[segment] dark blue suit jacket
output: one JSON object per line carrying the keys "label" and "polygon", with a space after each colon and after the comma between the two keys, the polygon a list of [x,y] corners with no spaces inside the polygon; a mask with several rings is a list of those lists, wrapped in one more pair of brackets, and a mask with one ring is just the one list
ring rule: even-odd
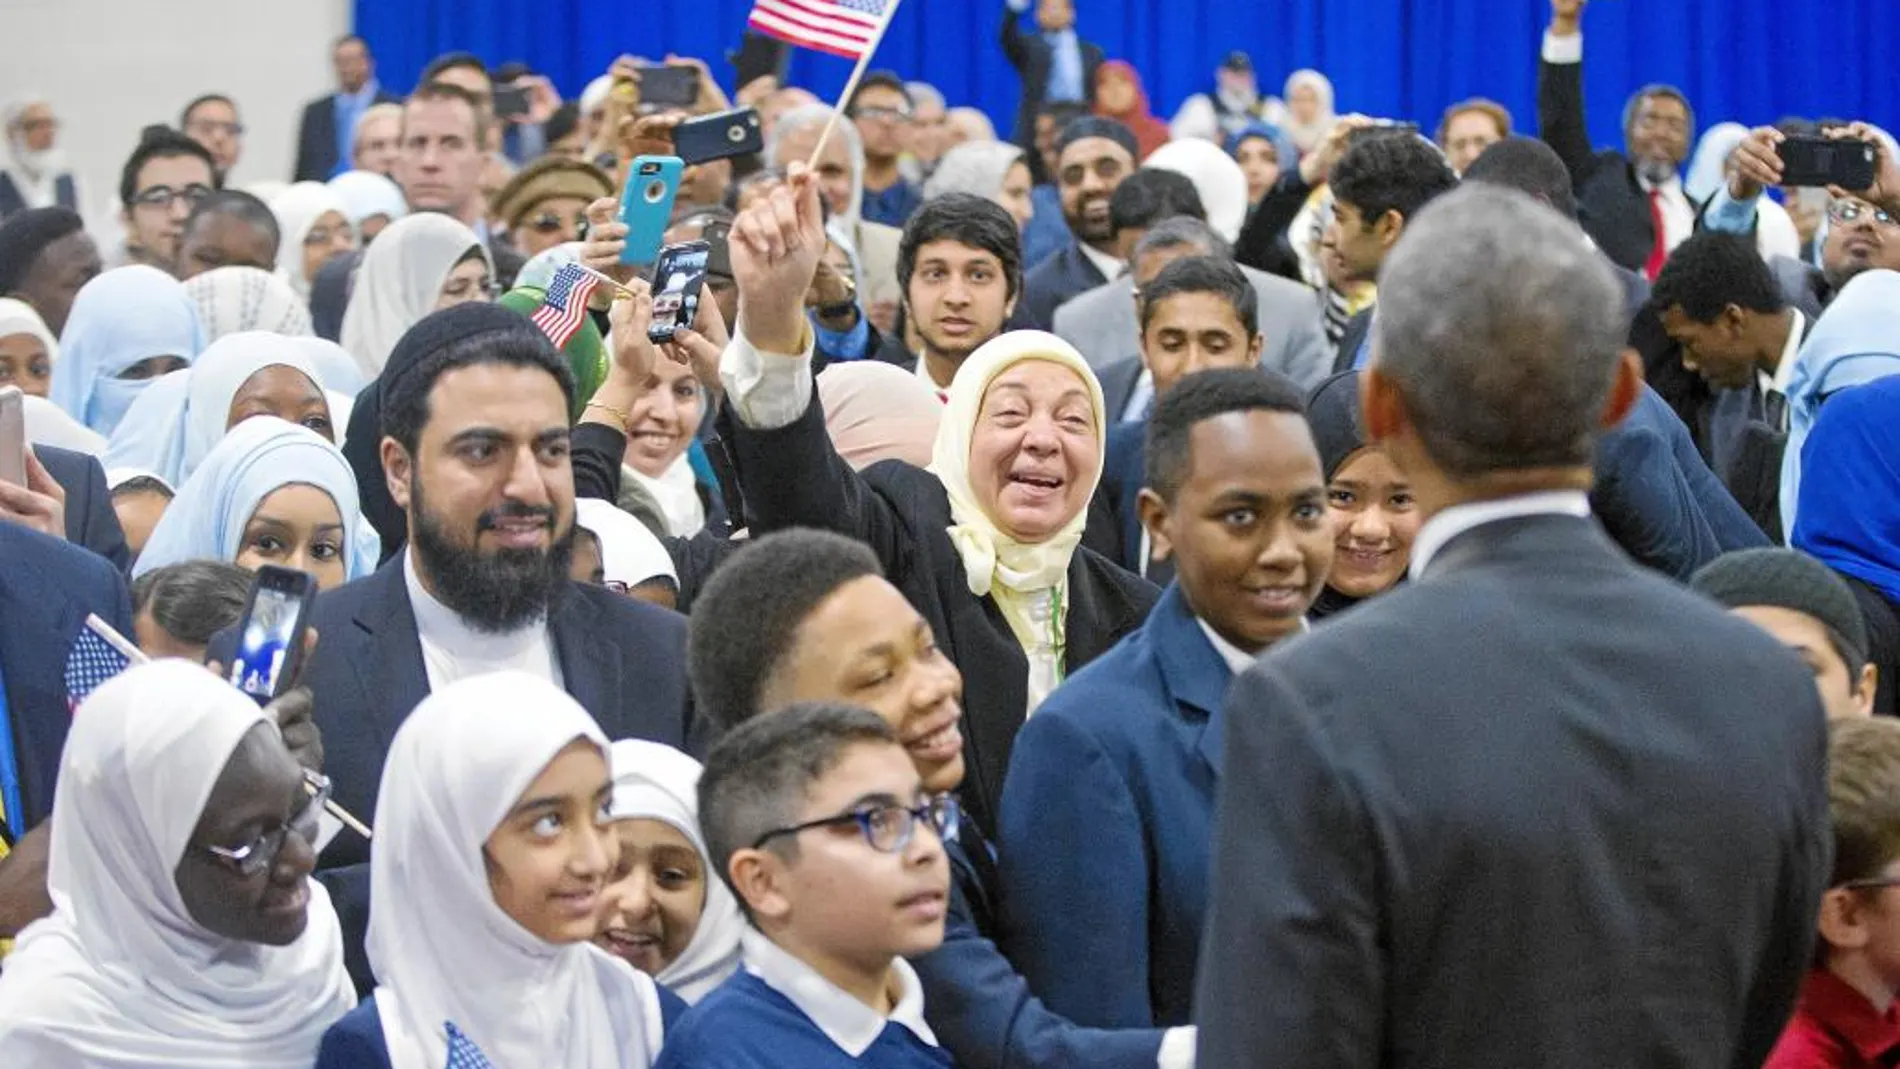
{"label": "dark blue suit jacket", "polygon": [[[391,1069],[386,1037],[373,994],[360,1003],[329,1028],[322,1038],[314,1069]],[[669,1030],[687,1008],[683,1000],[663,986],[658,986],[664,1028]]]}
{"label": "dark blue suit jacket", "polygon": [[1073,241],[1029,272],[1025,278],[1020,302],[1010,326],[1016,329],[1052,330],[1055,311],[1063,303],[1109,281],[1081,249],[1080,245]]}
{"label": "dark blue suit jacket", "polygon": [[1038,709],[1019,735],[1003,793],[1001,863],[1006,948],[1053,1011],[1098,1028],[1191,1024],[1196,968],[1207,901],[1214,799],[1223,738],[1221,703],[1233,673],[1200,628],[1177,585],[1170,585],[1143,626],[1062,686]]}
{"label": "dark blue suit jacket", "polygon": [[104,472],[98,459],[87,454],[44,445],[34,445],[34,452],[49,474],[65,492],[65,524],[67,541],[98,554],[122,572],[129,571],[132,561],[122,528],[112,504]]}
{"label": "dark blue suit jacket", "polygon": [[19,774],[24,814],[8,814],[13,838],[45,819],[51,812],[62,749],[71,720],[64,671],[74,641],[89,613],[96,614],[129,638],[133,633],[130,599],[121,572],[94,553],[12,523],[0,522],[0,621],[0,672],[4,677],[7,712]]}
{"label": "dark blue suit jacket", "polygon": [[1111,425],[1104,455],[1104,468],[1101,481],[1091,501],[1088,522],[1084,532],[1083,544],[1137,575],[1144,575],[1145,562],[1141,560],[1141,527],[1136,500],[1145,480],[1145,444],[1147,423],[1145,419]]}

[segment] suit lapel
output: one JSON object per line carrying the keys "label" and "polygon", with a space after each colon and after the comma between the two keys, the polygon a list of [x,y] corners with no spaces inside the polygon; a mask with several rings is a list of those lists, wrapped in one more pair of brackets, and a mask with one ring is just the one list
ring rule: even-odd
{"label": "suit lapel", "polygon": [[1218,774],[1224,733],[1222,703],[1233,673],[1190,612],[1177,584],[1169,586],[1143,626],[1150,638],[1165,687],[1177,710],[1197,712],[1205,724],[1197,748],[1211,770]]}
{"label": "suit lapel", "polygon": [[430,684],[404,576],[404,555],[399,554],[365,582],[374,584],[370,597],[366,597],[353,618],[362,647],[347,654],[357,670],[366,706],[376,720],[386,748],[393,740],[394,734],[406,716],[430,694]]}
{"label": "suit lapel", "polygon": [[557,591],[557,603],[550,615],[549,631],[562,672],[564,689],[605,727],[617,710],[609,701],[618,687],[609,687],[605,674],[616,671],[621,661],[609,650],[601,649],[600,627],[596,626],[597,609],[582,593],[569,584]]}

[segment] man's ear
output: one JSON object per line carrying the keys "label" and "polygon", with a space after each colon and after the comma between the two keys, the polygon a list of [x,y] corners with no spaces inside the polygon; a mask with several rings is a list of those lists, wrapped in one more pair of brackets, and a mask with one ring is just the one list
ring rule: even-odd
{"label": "man's ear", "polygon": [[1379,341],[1374,337],[1372,362],[1360,374],[1360,401],[1362,425],[1369,445],[1378,445],[1398,437],[1409,428],[1410,420],[1397,387],[1378,366]]}
{"label": "man's ear", "polygon": [[791,903],[784,891],[785,863],[779,856],[763,849],[741,849],[732,855],[727,866],[731,882],[753,917],[762,920],[784,921],[791,913]]}
{"label": "man's ear", "polygon": [[1624,349],[1618,359],[1609,393],[1599,419],[1599,426],[1605,430],[1613,429],[1626,418],[1637,402],[1643,390],[1645,381],[1641,359],[1634,349]]}
{"label": "man's ear", "polygon": [[410,502],[410,486],[413,473],[413,463],[410,454],[395,438],[386,436],[380,442],[380,457],[383,468],[387,490],[396,505],[407,512]]}
{"label": "man's ear", "polygon": [[1251,338],[1249,345],[1250,362],[1256,365],[1260,364],[1264,351],[1264,335],[1260,333],[1254,333]]}
{"label": "man's ear", "polygon": [[1746,312],[1737,305],[1729,304],[1724,307],[1720,315],[1720,319],[1727,332],[1732,336],[1739,336],[1746,331],[1748,318]]}
{"label": "man's ear", "polygon": [[1819,935],[1829,947],[1847,950],[1854,950],[1864,948],[1871,937],[1863,917],[1863,903],[1858,892],[1843,888],[1831,888],[1823,893],[1819,915]]}
{"label": "man's ear", "polygon": [[1405,219],[1395,208],[1383,214],[1374,225],[1382,245],[1387,251],[1391,250],[1402,236],[1406,223]]}
{"label": "man's ear", "polygon": [[1877,687],[1879,672],[1878,666],[1870,661],[1864,665],[1859,675],[1858,684],[1854,691],[1857,710],[1861,716],[1873,716],[1873,703]]}
{"label": "man's ear", "polygon": [[1171,543],[1166,533],[1171,511],[1168,505],[1154,489],[1145,487],[1138,493],[1137,508],[1139,520],[1151,539],[1151,559],[1164,559],[1171,555]]}

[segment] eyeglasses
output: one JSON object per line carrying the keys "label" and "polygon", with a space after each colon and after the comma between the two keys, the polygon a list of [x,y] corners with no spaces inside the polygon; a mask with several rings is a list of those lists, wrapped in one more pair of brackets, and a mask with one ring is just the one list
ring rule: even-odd
{"label": "eyeglasses", "polygon": [[1872,220],[1879,225],[1892,227],[1900,224],[1888,211],[1850,200],[1836,200],[1829,205],[1828,216],[1831,221],[1838,224],[1848,224],[1858,221],[1863,214],[1871,212]]}
{"label": "eyeglasses", "polygon": [[212,193],[211,188],[200,184],[193,184],[177,190],[164,186],[153,187],[138,193],[132,198],[135,206],[170,209],[175,202],[182,198],[189,207],[194,207]]}
{"label": "eyeglasses", "polygon": [[302,242],[305,247],[328,245],[339,239],[347,240],[353,236],[352,231],[346,226],[335,229],[320,227],[314,228],[307,232]]}
{"label": "eyeglasses", "polygon": [[874,806],[767,832],[754,841],[752,848],[757,850],[773,839],[814,829],[856,823],[870,847],[884,853],[899,853],[912,842],[919,821],[927,823],[940,839],[954,838],[959,822],[959,808],[953,796],[941,794],[914,808],[897,805]]}
{"label": "eyeglasses", "polygon": [[901,124],[908,123],[911,118],[911,114],[900,109],[873,107],[858,109],[852,116],[859,120],[874,120],[892,124]]}
{"label": "eyeglasses", "polygon": [[209,854],[228,864],[244,877],[253,877],[265,871],[275,862],[290,832],[294,830],[308,843],[314,845],[319,830],[319,817],[325,804],[331,796],[332,784],[328,777],[305,769],[303,776],[306,798],[305,803],[289,821],[280,824],[235,849],[211,844],[203,847]]}
{"label": "eyeglasses", "polygon": [[1849,890],[1876,890],[1900,886],[1900,876],[1879,876],[1849,881],[1837,885],[1838,889]]}
{"label": "eyeglasses", "polygon": [[[528,226],[537,232],[547,234],[561,231],[568,221],[554,211],[543,211],[529,221]],[[581,237],[585,238],[588,228],[588,219],[583,211],[572,216],[572,224]]]}
{"label": "eyeglasses", "polygon": [[245,132],[245,128],[241,123],[210,120],[194,120],[186,126],[187,133],[210,135],[224,134],[233,137],[241,137]]}

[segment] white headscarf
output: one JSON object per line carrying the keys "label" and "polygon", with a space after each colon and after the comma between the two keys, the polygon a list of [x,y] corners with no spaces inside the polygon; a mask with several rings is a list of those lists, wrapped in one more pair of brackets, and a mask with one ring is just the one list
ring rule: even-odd
{"label": "white headscarf", "polygon": [[55,912],[26,928],[0,974],[0,1046],[9,1064],[46,1069],[173,1068],[309,1069],[324,1031],[354,1005],[337,918],[323,886],[307,879],[309,919],[304,934],[285,948],[243,943],[212,934],[189,917],[174,876],[217,780],[244,735],[268,719],[256,703],[196,665],[174,660],[133,667],[99,687],[77,712],[62,755],[47,883]]}
{"label": "white headscarf", "polygon": [[482,846],[526,789],[564,747],[585,739],[607,756],[608,742],[595,722],[570,696],[546,680],[513,671],[466,678],[435,691],[400,726],[389,749],[376,810],[367,950],[379,986],[375,999],[393,1069],[441,1069],[446,1059],[446,1022],[470,1038],[495,1066],[618,1069],[650,1066],[660,1049],[663,1025],[655,981],[589,943],[551,945],[530,934],[493,901]]}
{"label": "white headscarf", "polygon": [[[344,395],[353,400],[367,384],[355,362],[338,343],[314,336],[292,338],[316,369],[319,376],[318,380],[326,390]],[[340,425],[347,422],[347,416],[337,416],[333,400],[333,421]]]}
{"label": "white headscarf", "polygon": [[1149,155],[1142,163],[1144,169],[1171,171],[1187,178],[1193,183],[1206,211],[1209,226],[1228,243],[1237,241],[1249,209],[1246,175],[1239,165],[1223,148],[1209,141],[1189,139],[1170,142]]}
{"label": "white headscarf", "polygon": [[283,278],[257,268],[246,266],[226,266],[204,272],[183,283],[185,290],[195,303],[207,346],[230,334],[249,331],[263,331],[286,336],[313,336],[312,322],[305,301]]}
{"label": "white headscarf", "polygon": [[950,149],[939,161],[923,188],[923,196],[927,201],[947,193],[962,192],[993,200],[1000,196],[1009,171],[1018,162],[1024,160],[1024,151],[1016,145],[991,140],[966,142]]}
{"label": "white headscarf", "polygon": [[54,368],[50,399],[81,423],[109,438],[136,398],[153,384],[153,380],[125,380],[117,376],[139,363],[157,356],[178,356],[190,363],[204,346],[195,307],[179,282],[157,269],[134,264],[105,272],[86,283],[75,298],[60,341],[61,359]]}
{"label": "white headscarf", "polygon": [[690,539],[705,529],[707,518],[704,503],[699,495],[697,476],[686,453],[682,454],[657,477],[649,476],[630,465],[623,465],[623,479],[630,477],[641,486],[661,509],[670,536]]}
{"label": "white headscarf", "polygon": [[1703,133],[1698,142],[1683,183],[1683,191],[1692,202],[1705,203],[1726,180],[1727,163],[1732,153],[1749,136],[1748,128],[1739,123],[1723,122],[1713,126]]}
{"label": "white headscarf", "polygon": [[59,343],[35,308],[23,301],[12,298],[0,298],[0,339],[20,334],[33,336],[45,347],[50,365],[56,367],[59,359]]}
{"label": "white headscarf", "polygon": [[353,170],[338,175],[328,181],[327,185],[343,202],[346,215],[351,225],[359,230],[365,220],[381,215],[392,223],[408,215],[408,208],[400,187],[389,177],[373,172]]}
{"label": "white headscarf", "polygon": [[319,219],[326,214],[335,212],[353,229],[347,205],[338,193],[323,182],[300,181],[275,195],[268,203],[278,222],[280,234],[277,256],[277,272],[303,300],[308,301],[311,280],[304,271],[304,241]]}
{"label": "white headscarf", "polygon": [[[992,597],[1030,660],[1029,699],[1031,711],[1059,682],[1060,660],[1066,637],[1066,621],[1059,612],[1045,618],[1051,596],[1056,607],[1066,600],[1067,570],[1088,521],[1087,501],[1100,481],[1106,452],[1107,416],[1102,387],[1087,362],[1066,340],[1042,331],[1013,331],[991,339],[964,361],[952,382],[928,471],[937,476],[949,499],[953,524],[947,531],[963,565],[968,590],[977,597]],[[989,385],[1007,369],[1027,360],[1044,360],[1069,368],[1080,378],[1090,396],[1098,448],[1095,469],[1088,473],[1088,493],[1081,495],[1083,506],[1060,531],[1041,543],[1021,543],[1004,533],[979,501],[970,481],[969,458],[975,429]]]}
{"label": "white headscarf", "polygon": [[700,855],[707,882],[706,902],[694,935],[683,952],[654,978],[690,1004],[696,1004],[736,970],[740,962],[740,936],[746,926],[733,895],[713,865],[699,824],[696,788],[703,770],[699,762],[670,746],[639,740],[621,740],[611,744],[611,765],[614,783],[610,815],[616,820],[654,819],[674,827],[689,840]]}
{"label": "white headscarf", "polygon": [[[1283,95],[1288,104],[1285,120],[1279,124],[1302,154],[1313,151],[1327,136],[1336,122],[1334,86],[1322,72],[1311,69],[1302,69],[1291,74],[1285,84]],[[1291,104],[1295,91],[1303,85],[1315,88],[1319,98],[1319,109],[1312,123],[1303,124],[1294,119]],[[1282,161],[1283,166],[1290,165],[1288,161]]]}
{"label": "white headscarf", "polygon": [[605,500],[581,497],[576,499],[576,523],[594,534],[600,543],[601,560],[605,579],[632,587],[662,576],[678,584],[677,570],[664,544],[639,520]]}
{"label": "white headscarf", "polygon": [[369,380],[377,376],[402,335],[434,309],[450,272],[468,254],[479,251],[486,260],[487,252],[474,231],[458,221],[438,213],[423,213],[407,217],[388,226],[363,254],[352,296],[343,319],[341,341]]}
{"label": "white headscarf", "polygon": [[38,396],[27,395],[22,398],[27,441],[37,445],[48,445],[102,457],[108,449],[107,439],[79,423],[51,402]]}

